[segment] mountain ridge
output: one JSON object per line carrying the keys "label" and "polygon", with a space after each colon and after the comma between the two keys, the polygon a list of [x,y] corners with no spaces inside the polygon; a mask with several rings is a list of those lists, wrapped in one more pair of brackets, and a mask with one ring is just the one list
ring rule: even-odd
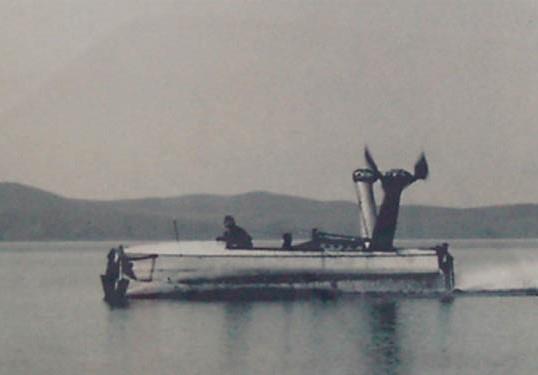
{"label": "mountain ridge", "polygon": [[[318,228],[325,231],[357,235],[357,205],[350,201],[323,201],[262,191],[256,191],[234,195],[192,194],[170,197],[155,197],[135,199],[105,200],[93,200],[69,198],[34,187],[14,182],[1,182],[0,187],[0,239],[7,241],[32,240],[111,240],[115,239],[164,240],[173,238],[173,220],[177,221],[181,239],[212,239],[222,231],[222,217],[227,214],[233,214],[240,225],[244,227],[256,238],[279,238],[283,232],[291,232],[297,237],[309,236],[311,228]],[[424,205],[402,205],[396,238],[538,238],[538,204],[519,204],[463,208],[455,208]]]}

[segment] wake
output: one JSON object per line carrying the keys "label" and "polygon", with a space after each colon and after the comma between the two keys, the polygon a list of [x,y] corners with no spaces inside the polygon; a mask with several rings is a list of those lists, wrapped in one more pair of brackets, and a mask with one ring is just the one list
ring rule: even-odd
{"label": "wake", "polygon": [[476,295],[538,295],[538,261],[530,261],[526,260],[509,264],[485,265],[480,268],[475,268],[471,270],[464,270],[456,279],[455,294]]}

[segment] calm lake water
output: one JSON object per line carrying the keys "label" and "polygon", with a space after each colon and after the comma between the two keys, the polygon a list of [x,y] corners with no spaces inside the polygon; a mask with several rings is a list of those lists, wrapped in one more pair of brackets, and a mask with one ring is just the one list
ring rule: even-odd
{"label": "calm lake water", "polygon": [[[0,243],[0,315],[3,323],[0,332],[0,374],[78,375],[83,374],[350,374],[538,374],[538,296],[461,296],[448,303],[433,299],[403,298],[381,299],[349,296],[330,301],[312,300],[239,303],[226,302],[134,301],[126,308],[111,309],[103,302],[99,276],[104,269],[106,252],[113,244],[101,242],[79,243]],[[456,259],[457,287],[468,290],[523,288],[538,287],[538,240],[506,241],[451,241],[452,251]]]}

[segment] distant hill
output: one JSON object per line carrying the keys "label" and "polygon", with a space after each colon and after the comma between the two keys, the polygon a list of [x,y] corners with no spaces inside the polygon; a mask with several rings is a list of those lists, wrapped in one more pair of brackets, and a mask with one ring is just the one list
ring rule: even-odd
{"label": "distant hill", "polygon": [[[161,240],[173,238],[172,219],[177,219],[180,235],[184,239],[212,239],[223,230],[221,224],[224,215],[231,214],[256,238],[279,238],[283,232],[292,232],[296,238],[308,236],[311,229],[315,227],[326,231],[356,235],[358,226],[356,203],[341,201],[325,202],[264,192],[254,192],[232,196],[204,195],[191,195],[169,198],[155,198],[109,201],[97,201],[70,199],[48,192],[16,183],[0,183],[0,239],[6,241],[29,240],[107,240],[116,239]],[[538,238],[538,205],[521,204],[461,209],[427,206],[402,206],[398,228],[398,238]]]}

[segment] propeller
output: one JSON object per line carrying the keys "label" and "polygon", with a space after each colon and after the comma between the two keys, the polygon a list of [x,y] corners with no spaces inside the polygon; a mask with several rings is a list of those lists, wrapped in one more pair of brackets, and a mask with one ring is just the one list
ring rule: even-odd
{"label": "propeller", "polygon": [[420,157],[419,158],[415,164],[414,171],[414,178],[417,179],[421,179],[425,180],[428,176],[429,172],[427,161],[424,153],[421,153]]}
{"label": "propeller", "polygon": [[377,166],[367,147],[365,147],[365,156],[366,162],[368,166],[374,173],[377,178],[383,177]]}

